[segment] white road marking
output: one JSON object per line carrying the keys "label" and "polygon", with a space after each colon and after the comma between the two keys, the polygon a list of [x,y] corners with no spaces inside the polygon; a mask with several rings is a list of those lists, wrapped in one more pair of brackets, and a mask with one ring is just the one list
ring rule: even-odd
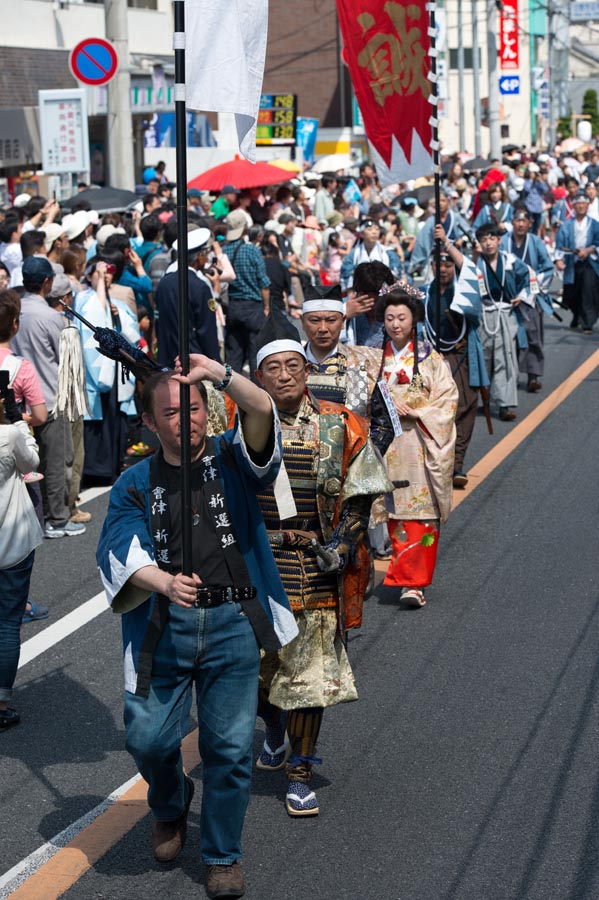
{"label": "white road marking", "polygon": [[104,590],[22,644],[19,662],[19,669],[53,646],[79,629],[99,615],[110,608],[107,601]]}
{"label": "white road marking", "polygon": [[92,501],[98,497],[103,495],[111,490],[111,486],[104,486],[98,487],[89,488],[80,492],[79,506]]}
{"label": "white road marking", "polygon": [[5,900],[61,849],[74,839],[97,818],[116,802],[133,785],[141,779],[141,775],[137,774],[118,788],[107,798],[92,810],[84,815],[42,846],[33,852],[0,877],[0,900]]}

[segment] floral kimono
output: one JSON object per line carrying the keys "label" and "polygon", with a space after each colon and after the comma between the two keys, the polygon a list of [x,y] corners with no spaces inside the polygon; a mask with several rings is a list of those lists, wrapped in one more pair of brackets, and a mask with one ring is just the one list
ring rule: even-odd
{"label": "floral kimono", "polygon": [[427,344],[420,346],[418,369],[421,383],[419,387],[412,384],[414,369],[414,349],[412,341],[398,352],[390,344],[384,365],[384,376],[395,404],[407,403],[413,410],[413,415],[400,418],[402,434],[394,438],[385,458],[389,477],[392,482],[408,481],[408,486],[398,487],[384,498],[393,550],[393,554],[384,583],[406,587],[423,587],[431,583],[435,566],[440,522],[446,521],[451,507],[455,441],[456,436],[455,419],[458,395],[457,387],[443,358]]}

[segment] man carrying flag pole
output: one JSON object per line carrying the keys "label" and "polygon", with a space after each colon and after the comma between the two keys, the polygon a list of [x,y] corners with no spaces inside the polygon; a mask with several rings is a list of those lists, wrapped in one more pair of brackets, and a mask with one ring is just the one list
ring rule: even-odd
{"label": "man carrying flag pole", "polygon": [[[178,265],[179,364],[177,373],[162,370],[147,380],[142,391],[143,420],[161,442],[156,454],[124,472],[114,485],[96,556],[109,602],[122,617],[124,653],[126,745],[148,785],[148,802],[153,813],[152,848],[157,863],[170,863],[179,855],[186,841],[188,815],[194,792],[194,780],[184,771],[180,744],[186,731],[195,685],[203,787],[200,841],[206,891],[209,898],[241,897],[245,891],[241,839],[250,788],[261,648],[273,652],[295,639],[298,629],[276,567],[256,496],[277,478],[281,457],[280,425],[267,393],[217,360],[189,354],[188,267]],[[267,0],[228,0],[227,5],[188,0],[186,22],[183,0],[174,0],[174,19],[178,253],[183,262],[187,257],[186,106],[222,109],[210,97],[218,75],[231,88],[237,120],[242,152],[251,153],[263,70],[256,62],[266,43],[266,16],[247,22],[247,9],[267,11]],[[234,428],[214,438],[207,436],[207,399],[203,381],[228,394],[239,410]],[[186,96],[185,45],[202,61],[189,67],[200,76]],[[231,53],[241,70],[219,67]],[[236,16],[236,44],[226,26]],[[203,34],[213,45],[195,39]]]}

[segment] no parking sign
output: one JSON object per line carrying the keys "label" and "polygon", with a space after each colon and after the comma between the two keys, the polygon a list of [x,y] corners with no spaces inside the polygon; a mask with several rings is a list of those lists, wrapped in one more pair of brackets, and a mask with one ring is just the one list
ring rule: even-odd
{"label": "no parking sign", "polygon": [[101,38],[88,38],[77,44],[70,53],[69,60],[69,66],[74,77],[79,81],[88,85],[103,85],[112,79],[118,70],[118,58],[114,47],[107,41]]}

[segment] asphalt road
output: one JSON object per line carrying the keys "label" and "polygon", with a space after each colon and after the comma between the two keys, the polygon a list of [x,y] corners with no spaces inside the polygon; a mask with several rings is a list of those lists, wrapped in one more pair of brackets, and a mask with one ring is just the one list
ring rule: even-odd
{"label": "asphalt road", "polygon": [[[257,772],[244,835],[248,897],[265,900],[291,896],[295,900],[375,900],[595,900],[599,895],[599,783],[598,779],[599,695],[599,489],[598,368],[454,512],[442,534],[437,573],[425,610],[402,609],[393,591],[379,586],[366,603],[364,628],[351,636],[350,651],[361,700],[326,712],[319,747],[323,762],[314,783],[322,811],[317,820],[292,820],[284,813],[284,776]],[[15,700],[23,723],[0,737],[1,872],[6,872],[93,808],[136,773],[123,747],[121,656],[119,618],[106,611],[23,667],[17,679]],[[69,900],[145,900],[150,895],[187,900],[203,896],[199,855],[200,772],[198,768],[187,844],[177,864],[159,869],[149,850],[150,816],[146,816],[64,895]],[[23,627],[24,641],[100,592],[93,554],[108,497],[103,496],[86,505],[95,518],[82,538],[47,541],[37,553],[31,594],[51,606],[51,619]],[[520,394],[519,421],[599,347],[599,341],[551,324],[547,330],[547,374],[542,395]],[[495,420],[495,436],[489,437],[481,415],[466,462],[468,469],[515,426]],[[264,734],[257,723],[256,753]]]}

